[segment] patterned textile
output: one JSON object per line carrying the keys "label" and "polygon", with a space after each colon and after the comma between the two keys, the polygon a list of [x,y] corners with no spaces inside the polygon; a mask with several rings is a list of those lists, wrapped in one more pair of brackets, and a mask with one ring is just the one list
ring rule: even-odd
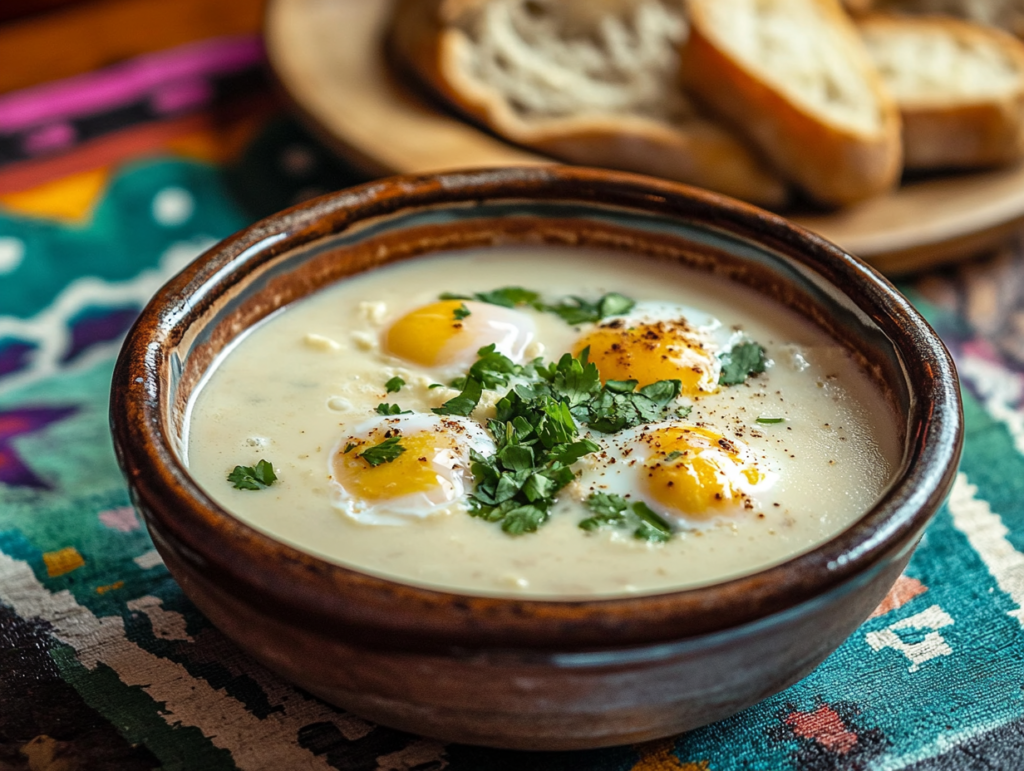
{"label": "patterned textile", "polygon": [[1024,767],[1024,291],[1024,243],[1017,241],[989,261],[926,276],[905,287],[951,347],[964,379],[968,445],[952,498],[930,526],[908,569],[871,619],[809,677],[782,693],[727,720],[670,740],[591,752],[529,754],[443,744],[369,724],[294,689],[243,655],[195,610],[168,574],[131,506],[113,455],[107,424],[107,399],[113,361],[122,336],[152,291],[207,246],[265,213],[328,189],[350,184],[356,178],[277,110],[263,85],[258,40],[214,40],[140,59],[82,78],[0,98],[0,769],[343,769],[347,771],[501,771],[505,769],[641,771],[1018,769]]}

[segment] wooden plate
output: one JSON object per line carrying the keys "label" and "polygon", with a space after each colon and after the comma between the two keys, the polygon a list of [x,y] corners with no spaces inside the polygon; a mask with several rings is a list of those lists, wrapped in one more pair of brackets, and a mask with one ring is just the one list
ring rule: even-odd
{"label": "wooden plate", "polygon": [[[393,0],[269,0],[265,33],[270,63],[281,85],[314,128],[345,156],[373,174],[420,173],[455,168],[550,163],[551,159],[509,144],[452,115],[398,80],[387,66],[381,44]],[[1024,164],[1000,170],[943,176],[906,184],[893,193],[838,212],[823,215],[785,212],[792,220],[815,231],[888,273],[901,273],[974,255],[995,245],[1024,222]]]}

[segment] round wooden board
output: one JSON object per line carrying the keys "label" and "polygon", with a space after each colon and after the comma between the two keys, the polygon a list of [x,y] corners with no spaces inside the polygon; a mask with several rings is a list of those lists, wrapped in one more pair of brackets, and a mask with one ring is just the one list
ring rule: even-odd
{"label": "round wooden board", "polygon": [[[270,0],[267,9],[265,35],[270,63],[281,85],[301,112],[327,141],[354,162],[373,174],[422,173],[459,168],[551,163],[550,159],[509,144],[443,110],[397,79],[386,64],[382,42],[393,0]],[[893,193],[835,213],[811,215],[786,211],[788,217],[890,273],[902,273],[973,255],[996,244],[1024,221],[1024,164],[1000,170],[943,176],[906,184]]]}

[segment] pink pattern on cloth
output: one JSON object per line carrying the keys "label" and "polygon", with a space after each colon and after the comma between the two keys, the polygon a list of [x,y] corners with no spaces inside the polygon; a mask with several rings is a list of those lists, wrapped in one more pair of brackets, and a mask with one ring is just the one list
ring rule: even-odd
{"label": "pink pattern on cloth", "polygon": [[901,575],[882,601],[871,614],[870,618],[874,618],[888,613],[901,607],[914,598],[927,591],[929,588],[916,579],[907,576]]}
{"label": "pink pattern on cloth", "polygon": [[994,364],[1005,365],[1005,361],[991,341],[984,338],[976,337],[962,343],[960,347],[963,354],[987,361]]}
{"label": "pink pattern on cloth", "polygon": [[[72,120],[77,117],[94,114],[144,98],[168,83],[196,81],[214,75],[240,71],[259,63],[264,57],[261,40],[255,35],[208,40],[144,56],[94,72],[0,97],[0,133],[11,133],[47,123]],[[190,99],[196,96],[193,88]]]}
{"label": "pink pattern on cloth", "polygon": [[103,511],[99,513],[98,517],[101,523],[110,529],[122,532],[131,532],[140,528],[140,523],[132,506],[124,506]]}
{"label": "pink pattern on cloth", "polygon": [[858,742],[858,735],[847,728],[839,714],[827,704],[823,704],[812,712],[794,712],[787,716],[785,721],[791,728],[796,736],[814,740],[828,751],[843,755],[851,751]]}
{"label": "pink pattern on cloth", "polygon": [[26,153],[32,155],[64,149],[73,145],[76,137],[76,131],[71,124],[63,122],[46,125],[34,130],[26,136],[23,142],[23,148]]}
{"label": "pink pattern on cloth", "polygon": [[191,78],[186,80],[174,82],[160,87],[151,97],[151,105],[154,111],[160,114],[171,114],[196,109],[211,102],[214,96],[212,87],[206,81],[196,78]]}

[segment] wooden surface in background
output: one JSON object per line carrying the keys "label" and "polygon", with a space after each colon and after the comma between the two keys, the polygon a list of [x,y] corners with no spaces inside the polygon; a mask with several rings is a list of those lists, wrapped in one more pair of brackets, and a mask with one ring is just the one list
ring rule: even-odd
{"label": "wooden surface in background", "polygon": [[66,5],[0,25],[0,93],[11,91],[93,70],[144,53],[159,50],[210,37],[258,32],[262,25],[263,0],[88,0]]}

